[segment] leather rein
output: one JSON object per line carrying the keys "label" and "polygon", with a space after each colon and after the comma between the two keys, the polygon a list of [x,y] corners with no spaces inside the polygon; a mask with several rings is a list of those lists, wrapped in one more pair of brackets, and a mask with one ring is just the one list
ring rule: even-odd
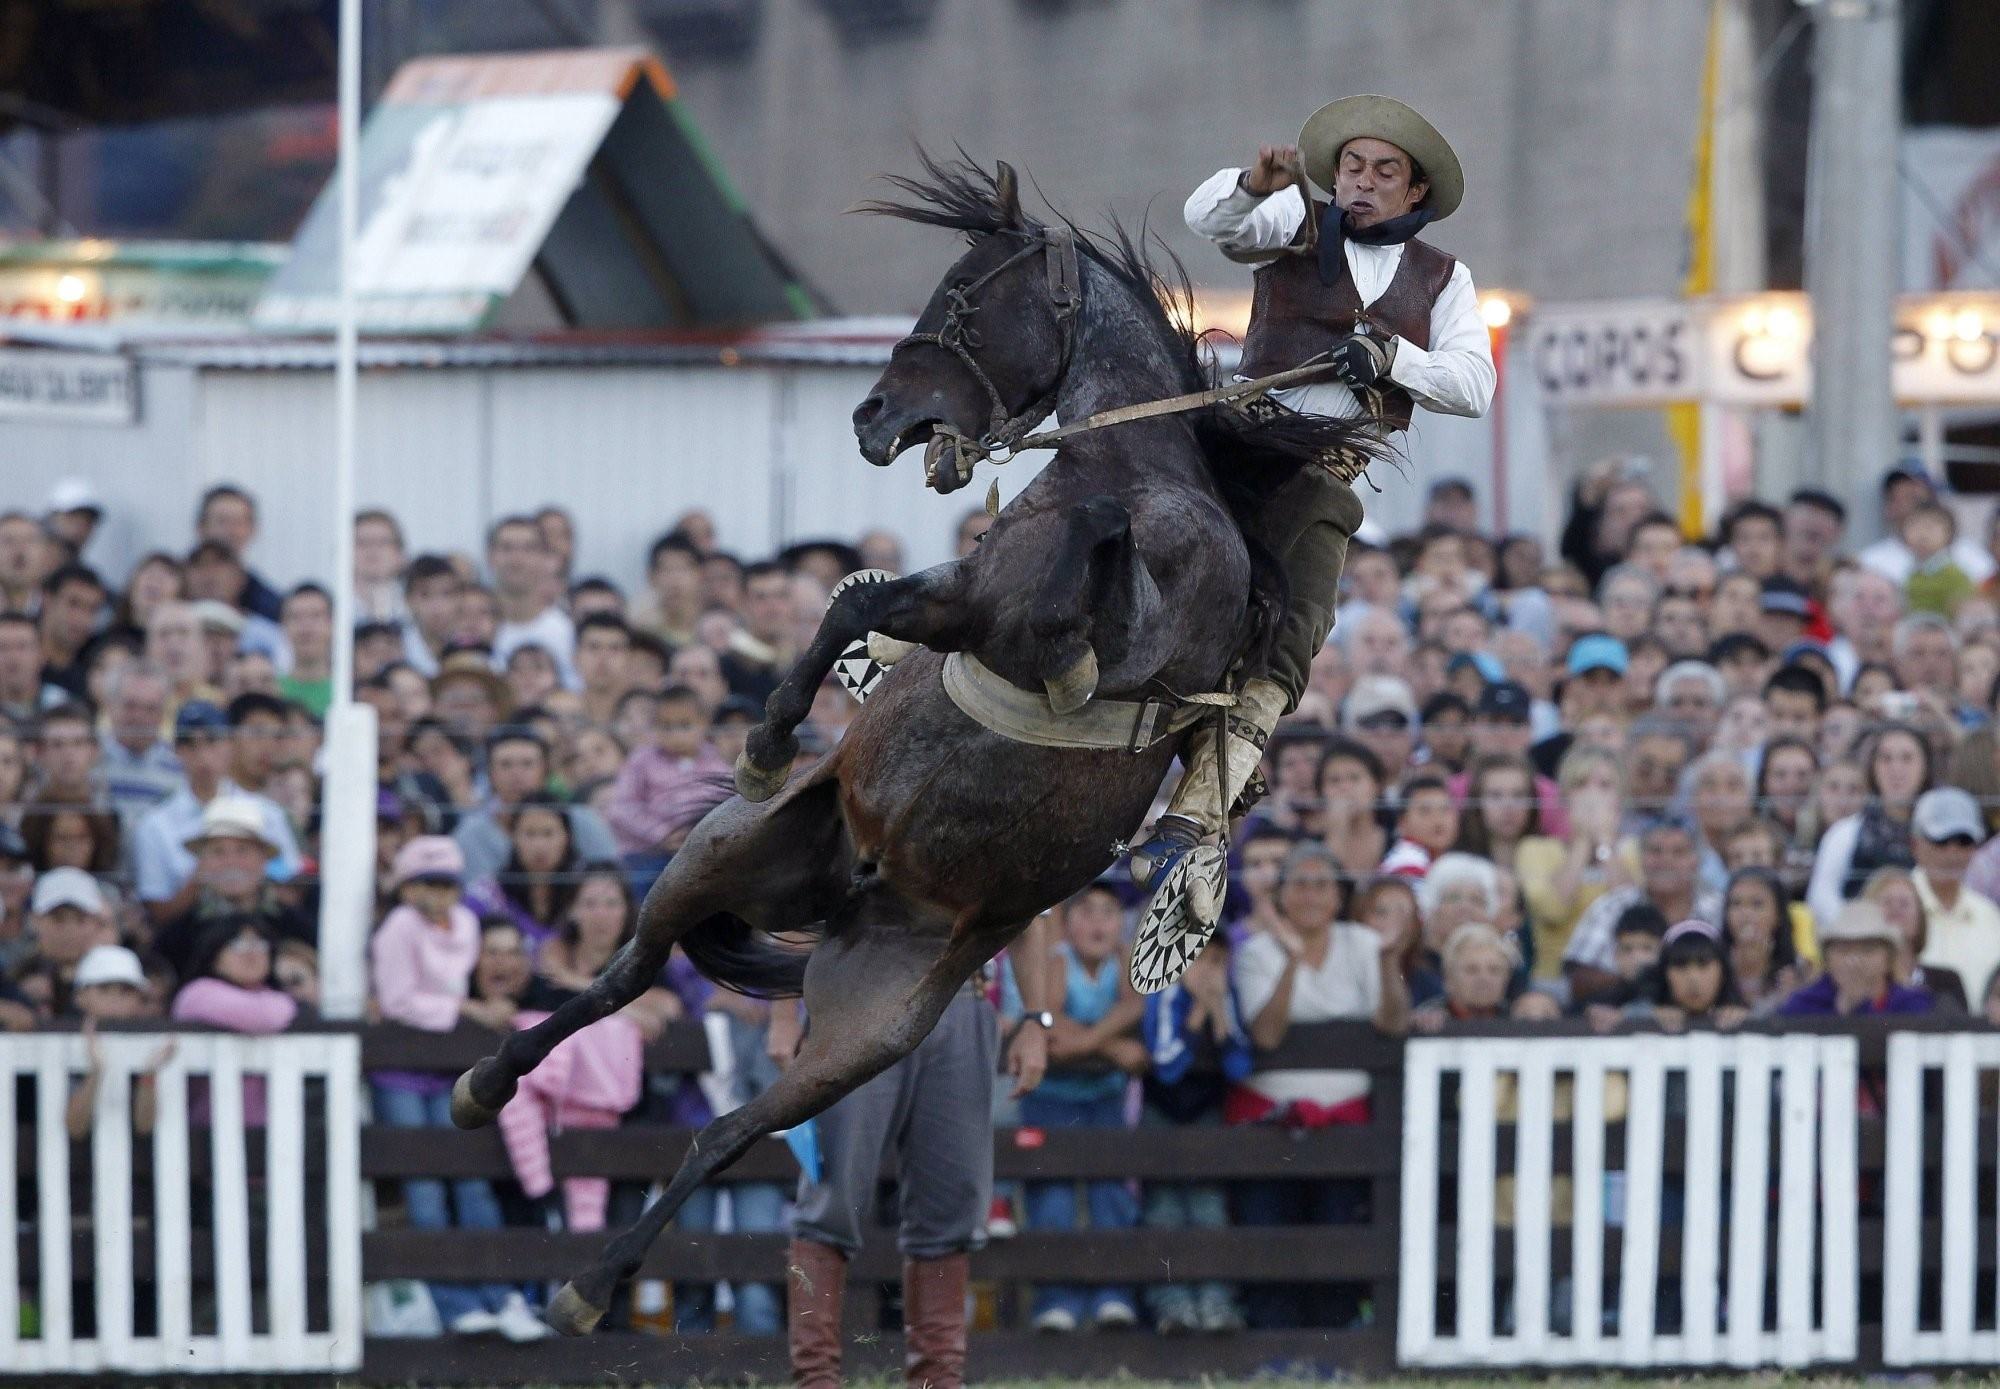
{"label": "leather rein", "polygon": [[[956,444],[959,486],[970,480],[972,469],[981,460],[1003,465],[1025,450],[1052,447],[1066,439],[1111,426],[1249,400],[1324,375],[1333,369],[1324,352],[1291,369],[1200,391],[1107,409],[1075,422],[1038,433],[1028,433],[1051,413],[1073,358],[1076,320],[1082,304],[1082,282],[1075,233],[1066,226],[1036,232],[1027,246],[977,278],[945,291],[946,309],[937,333],[909,333],[894,346],[891,355],[912,344],[934,345],[955,356],[985,393],[991,406],[987,430],[977,440],[948,423],[936,423],[926,458],[927,479],[932,481],[942,443]],[[1044,257],[1049,302],[1057,321],[1062,344],[1058,370],[1048,391],[1017,412],[1010,412],[996,385],[970,349],[983,345],[979,332],[969,321],[979,308],[972,297],[999,276],[1039,254]]]}

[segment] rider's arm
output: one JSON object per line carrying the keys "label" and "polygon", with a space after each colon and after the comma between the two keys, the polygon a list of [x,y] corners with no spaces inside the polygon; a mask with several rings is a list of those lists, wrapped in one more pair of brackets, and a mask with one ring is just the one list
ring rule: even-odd
{"label": "rider's arm", "polygon": [[1292,243],[1303,219],[1305,203],[1294,188],[1286,188],[1264,197],[1241,189],[1242,168],[1222,169],[1193,192],[1184,206],[1184,218],[1189,229],[1230,251],[1278,250]]}
{"label": "rider's arm", "polygon": [[1433,412],[1473,417],[1483,416],[1491,405],[1496,383],[1488,330],[1481,315],[1472,280],[1464,264],[1459,262],[1432,309],[1429,350],[1398,339],[1388,377],[1411,393],[1418,402]]}

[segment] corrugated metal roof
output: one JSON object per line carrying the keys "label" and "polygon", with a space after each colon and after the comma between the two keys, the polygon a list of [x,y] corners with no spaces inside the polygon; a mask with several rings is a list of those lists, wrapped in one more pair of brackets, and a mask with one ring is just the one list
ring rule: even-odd
{"label": "corrugated metal roof", "polygon": [[[543,367],[704,366],[748,364],[880,365],[911,324],[909,319],[875,316],[825,319],[728,334],[564,335],[542,338],[368,339],[359,344],[359,362],[364,369],[483,369]],[[125,351],[144,362],[212,370],[330,370],[335,360],[332,339],[244,334],[221,337],[190,337],[184,328],[172,333],[106,324],[26,324],[0,323],[0,339],[35,346],[94,351]]]}

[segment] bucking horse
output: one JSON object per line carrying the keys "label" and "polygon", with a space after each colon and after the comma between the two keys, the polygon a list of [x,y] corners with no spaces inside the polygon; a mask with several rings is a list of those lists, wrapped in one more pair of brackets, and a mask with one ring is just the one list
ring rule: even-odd
{"label": "bucking horse", "polygon": [[[682,1203],[763,1136],[803,1123],[917,1047],[960,987],[1041,913],[1112,866],[1143,821],[1183,738],[1214,735],[1230,689],[1259,669],[1284,606],[1283,577],[1255,539],[1259,509],[1282,507],[1286,480],[1334,451],[1375,449],[1367,424],[1293,415],[1265,418],[1213,403],[1079,431],[1003,511],[972,555],[902,578],[847,586],[833,599],[815,638],[771,697],[737,767],[737,790],[702,818],[644,899],[636,934],[587,990],[459,1077],[451,1111],[461,1128],[486,1125],[559,1041],[622,1008],[654,982],[675,944],[715,984],[757,997],[803,997],[810,1024],[796,1058],[759,1097],[706,1125],[660,1196],[550,1303],[549,1323],[569,1335],[590,1332]],[[852,418],[862,455],[878,467],[923,443],[928,484],[944,492],[966,485],[976,462],[1005,452],[1052,412],[1066,423],[1149,402],[1213,394],[1205,345],[1171,310],[1187,293],[1179,264],[1116,224],[1104,235],[1024,213],[1014,171],[921,155],[924,176],[889,179],[905,200],[865,203],[863,210],[957,231],[969,242]],[[892,664],[832,752],[786,784],[813,695],[844,651],[862,641]]]}

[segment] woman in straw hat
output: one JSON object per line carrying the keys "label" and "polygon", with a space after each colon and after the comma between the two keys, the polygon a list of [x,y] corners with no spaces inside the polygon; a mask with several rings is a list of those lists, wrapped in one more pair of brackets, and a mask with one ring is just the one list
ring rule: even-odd
{"label": "woman in straw hat", "polygon": [[[1417,238],[1423,228],[1457,210],[1465,190],[1462,169],[1450,145],[1429,121],[1400,101],[1376,94],[1338,99],[1311,115],[1294,145],[1265,145],[1248,169],[1223,169],[1199,187],[1185,205],[1186,224],[1236,260],[1259,265],[1240,373],[1248,379],[1324,362],[1326,375],[1270,393],[1253,410],[1339,416],[1372,415],[1385,438],[1408,427],[1413,407],[1476,418],[1488,410],[1496,373],[1470,274],[1455,258]],[[1191,739],[1186,772],[1152,839],[1135,852],[1135,870],[1144,886],[1160,885],[1148,919],[1177,910],[1180,887],[1199,876],[1170,870],[1204,839],[1223,830],[1221,806],[1233,804],[1251,781],[1277,718],[1298,705],[1313,658],[1328,637],[1348,541],[1364,517],[1351,484],[1368,462],[1361,456],[1328,458],[1324,468],[1306,468],[1267,505],[1259,537],[1282,562],[1292,597],[1267,676],[1246,682],[1220,763],[1211,738]],[[1196,918],[1212,922],[1221,895],[1196,891],[1187,902]],[[1314,198],[1314,185],[1332,194],[1326,203]]]}

